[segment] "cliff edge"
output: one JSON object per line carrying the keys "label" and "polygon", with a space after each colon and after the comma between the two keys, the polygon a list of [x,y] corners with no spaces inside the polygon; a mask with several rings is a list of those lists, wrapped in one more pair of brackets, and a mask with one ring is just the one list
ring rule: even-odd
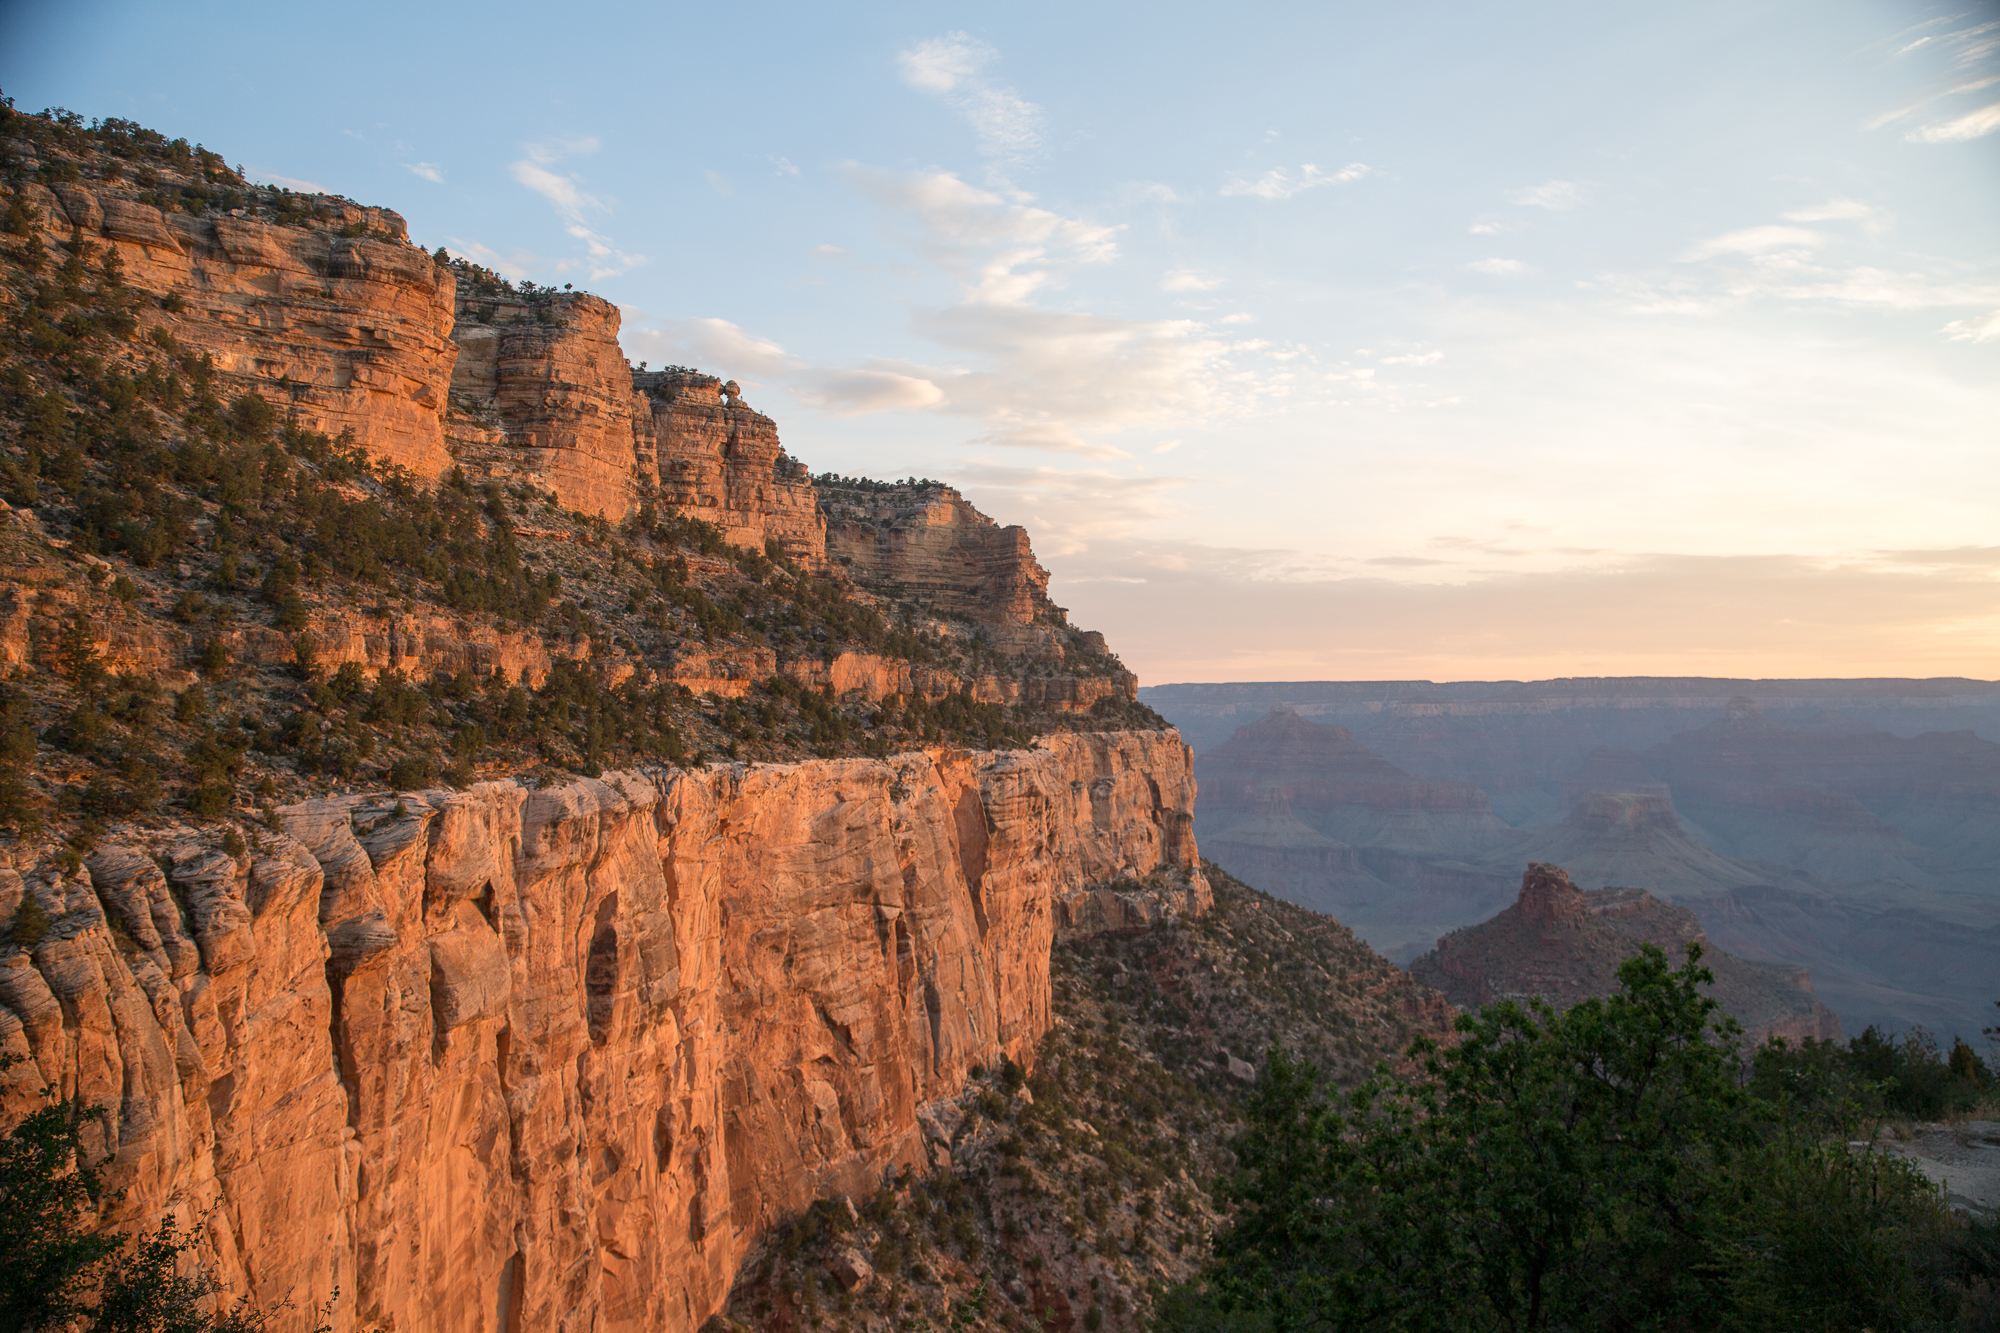
{"label": "cliff edge", "polygon": [[336,1329],[696,1329],[720,1304],[752,1240],[823,1193],[871,1193],[893,1168],[920,1163],[923,1108],[958,1091],[971,1067],[1029,1058],[1050,1023],[1049,953],[1057,931],[1138,926],[1202,910],[1209,897],[1191,838],[1189,754],[1170,732],[1063,735],[1041,749],[611,774],[544,789],[511,784],[317,799],[280,810],[281,831],[246,827],[223,842],[194,831],[98,845],[77,870],[0,871],[0,915],[33,898],[50,922],[41,938],[0,955],[0,1048],[29,1058],[9,1074],[7,1111],[31,1109],[41,1084],[114,1108],[103,1147],[115,1155],[113,1224],[170,1214],[197,1224],[229,1290],[313,1306],[339,1288]]}

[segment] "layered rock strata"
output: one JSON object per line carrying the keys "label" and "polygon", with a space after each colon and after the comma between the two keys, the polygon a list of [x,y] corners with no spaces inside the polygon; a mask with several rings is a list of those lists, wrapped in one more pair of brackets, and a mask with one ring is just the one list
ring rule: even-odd
{"label": "layered rock strata", "polygon": [[742,401],[736,382],[690,371],[639,372],[632,377],[638,392],[649,401],[658,448],[657,478],[662,502],[676,512],[716,524],[728,540],[757,551],[773,540],[792,557],[817,568],[826,558],[826,523],[807,467],[788,457],[778,439],[776,423]]}
{"label": "layered rock strata", "polygon": [[405,221],[394,212],[327,196],[304,197],[322,225],[307,227],[276,222],[256,201],[227,215],[164,212],[135,181],[88,181],[47,187],[29,180],[13,187],[42,239],[66,247],[78,238],[118,254],[125,284],[155,298],[143,321],[165,327],[179,349],[211,358],[221,399],[254,389],[307,427],[336,435],[346,431],[371,452],[427,478],[449,469],[443,423],[456,349],[451,339],[455,282],[450,272],[408,241]]}
{"label": "layered rock strata", "polygon": [[1063,617],[1047,596],[1049,574],[1034,558],[1025,528],[999,525],[967,502],[956,490],[935,482],[843,485],[834,481],[820,490],[828,516],[828,551],[863,585],[918,604],[939,614],[978,621],[986,638],[1002,651],[1032,657],[1061,657],[1060,636],[1051,627]]}
{"label": "layered rock strata", "polygon": [[615,304],[588,293],[544,292],[532,297],[501,289],[485,292],[468,287],[458,293],[452,336],[458,352],[451,379],[453,414],[449,429],[454,456],[472,477],[531,478],[538,486],[554,492],[563,508],[621,520],[636,509],[641,485],[655,476],[655,431],[650,401],[637,391],[618,341],[620,314]]}
{"label": "layered rock strata", "polygon": [[1506,903],[1512,887],[1485,874],[1481,859],[1516,836],[1493,812],[1485,793],[1468,783],[1427,781],[1412,775],[1365,747],[1347,728],[1318,724],[1287,708],[1276,708],[1201,757],[1200,835],[1216,862],[1253,885],[1309,908],[1335,915],[1386,956],[1402,961],[1422,951],[1446,929],[1480,920]]}
{"label": "layered rock strata", "polygon": [[1038,749],[611,775],[540,790],[514,784],[317,800],[282,810],[283,833],[260,831],[234,855],[191,833],[142,845],[104,844],[74,873],[0,871],[0,917],[33,895],[53,924],[37,942],[0,951],[0,1048],[26,1058],[5,1076],[8,1115],[36,1105],[43,1085],[112,1109],[102,1147],[114,1153],[112,1225],[143,1226],[165,1212],[199,1226],[207,1256],[231,1290],[309,1307],[337,1291],[335,1330],[695,1329],[718,1305],[756,1233],[821,1194],[872,1190],[884,1170],[921,1161],[921,1110],[958,1090],[971,1065],[1029,1058],[1050,1021],[1049,949],[1055,930],[1131,926],[1206,906],[1190,817],[1194,791],[1187,751],[1173,732],[1057,735]]}

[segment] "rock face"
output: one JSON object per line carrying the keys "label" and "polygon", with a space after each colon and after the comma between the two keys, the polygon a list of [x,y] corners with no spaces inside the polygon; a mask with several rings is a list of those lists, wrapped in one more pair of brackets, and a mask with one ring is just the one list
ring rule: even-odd
{"label": "rock face", "polygon": [[637,508],[640,481],[651,481],[656,461],[651,404],[636,391],[618,340],[620,313],[610,302],[590,294],[541,292],[534,296],[468,287],[458,293],[453,337],[459,354],[451,378],[453,453],[471,476],[532,479],[541,488],[554,491],[564,508],[621,520]]}
{"label": "rock face", "polygon": [[639,392],[648,399],[658,446],[657,476],[662,502],[678,513],[716,524],[730,541],[759,551],[773,539],[790,555],[816,568],[826,557],[826,524],[807,468],[786,456],[777,436],[776,422],[743,403],[735,383],[689,371],[638,373],[632,377]]}
{"label": "rock face", "polygon": [[1595,792],[1582,796],[1560,825],[1527,835],[1521,844],[1488,862],[1495,873],[1511,879],[1521,866],[1530,862],[1561,863],[1580,883],[1600,887],[1637,884],[1680,900],[1766,883],[1766,877],[1713,851],[1689,833],[1678,818],[1673,802],[1664,794]]}
{"label": "rock face", "polygon": [[196,1220],[224,1282],[260,1300],[316,1305],[337,1289],[336,1330],[695,1329],[716,1309],[755,1234],[822,1193],[873,1190],[885,1169],[920,1161],[922,1109],[959,1089],[970,1065],[1029,1057],[1050,1021],[1049,948],[1057,928],[1132,927],[1208,903],[1192,834],[1189,754],[1174,733],[1064,734],[1029,752],[935,751],[864,760],[609,775],[540,791],[516,785],[318,800],[282,810],[284,834],[264,832],[236,856],[191,835],[145,847],[106,843],[73,875],[0,871],[0,917],[33,893],[54,923],[39,942],[0,953],[0,1047],[27,1057],[4,1090],[10,1116],[36,1105],[41,1083],[110,1107],[117,1224],[146,1225],[163,1211]]}
{"label": "rock face", "polygon": [[1561,867],[1534,862],[1524,873],[1517,902],[1483,924],[1457,930],[1438,941],[1436,949],[1411,963],[1411,974],[1468,1010],[1498,999],[1538,996],[1561,1008],[1588,997],[1615,994],[1618,966],[1646,943],[1658,945],[1677,966],[1691,941],[1704,944],[1703,964],[1716,976],[1710,995],[1745,1028],[1745,1041],[1754,1046],[1772,1038],[1838,1040],[1842,1034],[1838,1017],[1815,997],[1806,968],[1746,961],[1709,946],[1697,918],[1687,909],[1662,902],[1640,888],[1579,889]]}
{"label": "rock face", "polygon": [[455,283],[449,271],[408,241],[404,220],[395,213],[325,196],[309,197],[321,226],[285,225],[265,217],[162,213],[134,183],[98,182],[48,188],[30,182],[17,187],[43,237],[64,244],[78,236],[119,254],[126,284],[171,305],[173,338],[181,349],[212,358],[220,399],[251,389],[292,412],[303,426],[336,435],[348,430],[370,452],[431,478],[450,468],[442,424],[456,349],[451,341]]}
{"label": "rock face", "polygon": [[1731,700],[1721,717],[1642,752],[1637,758],[1729,855],[1790,864],[1829,881],[1899,880],[1987,900],[2000,866],[2000,745],[1964,730],[1905,737],[1840,718],[1819,718],[1816,727],[1785,726],[1768,718],[1748,696]]}
{"label": "rock face", "polygon": [[1049,575],[1034,558],[1025,528],[1002,527],[976,509],[952,488],[929,482],[893,484],[831,482],[820,492],[828,515],[828,554],[850,568],[857,582],[923,604],[942,614],[964,616],[980,622],[988,639],[1003,653],[1059,658],[1061,611],[1047,598]]}

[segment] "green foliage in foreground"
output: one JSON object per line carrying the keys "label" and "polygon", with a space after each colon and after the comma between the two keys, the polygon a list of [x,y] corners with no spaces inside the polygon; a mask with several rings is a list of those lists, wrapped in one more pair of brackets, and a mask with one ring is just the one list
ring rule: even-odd
{"label": "green foliage in foreground", "polygon": [[92,1225],[104,1196],[99,1166],[90,1163],[84,1144],[86,1128],[105,1119],[104,1110],[55,1100],[30,1115],[0,1140],[0,1333],[242,1333],[268,1330],[271,1311],[259,1312],[245,1300],[210,1313],[219,1289],[210,1276],[183,1271],[198,1238],[165,1219],[154,1232],[134,1237],[96,1231]]}
{"label": "green foliage in foreground", "polygon": [[1286,1333],[1290,1330],[1890,1330],[1987,1327],[2000,1260],[1993,1228],[1957,1219],[1916,1170],[1878,1151],[1828,1139],[1815,1119],[1742,1083],[1735,1025],[1696,989],[1710,978],[1695,949],[1678,971],[1652,946],[1621,968],[1622,993],[1567,1009],[1502,1002],[1460,1019],[1456,1045],[1417,1044],[1421,1077],[1381,1075],[1345,1100],[1335,1100],[1316,1071],[1275,1051],[1255,1092],[1228,1195],[1238,1211],[1206,1274],[1163,1299],[1159,1326],[1174,1333]]}

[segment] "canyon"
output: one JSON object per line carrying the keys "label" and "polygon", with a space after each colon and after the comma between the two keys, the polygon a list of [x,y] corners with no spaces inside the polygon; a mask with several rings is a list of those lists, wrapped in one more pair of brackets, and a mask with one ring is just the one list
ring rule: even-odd
{"label": "canyon", "polygon": [[1993,959],[2000,954],[2000,804],[2000,687],[1973,681],[1630,681],[1433,684],[1421,682],[1158,686],[1141,693],[1193,737],[1209,737],[1260,703],[1270,711],[1203,750],[1197,762],[1205,793],[1197,831],[1217,863],[1291,900],[1334,913],[1394,959],[1413,961],[1446,933],[1484,921],[1508,906],[1529,863],[1562,866],[1584,890],[1642,889],[1693,912],[1710,943],[1750,962],[1809,967],[1814,990],[1852,1033],[1870,1026],[1972,1035],[1991,1022]]}
{"label": "canyon", "polygon": [[[1024,528],[996,523],[943,482],[814,475],[724,375],[626,361],[616,305],[418,249],[393,211],[249,183],[214,154],[115,121],[89,128],[5,109],[0,295],[15,335],[0,434],[0,740],[17,764],[0,778],[0,1115],[15,1121],[51,1094],[108,1108],[88,1147],[109,1158],[104,1226],[130,1231],[175,1218],[228,1294],[326,1314],[336,1333],[820,1327],[819,1292],[889,1328],[913,1315],[965,1327],[1003,1276],[1009,1303],[982,1326],[1136,1329],[1151,1285],[1193,1273],[1222,1210],[1207,1189],[1270,1044],[1305,1052],[1347,1087],[1452,1023],[1447,998],[1389,963],[1508,906],[1524,853],[1571,864],[1579,882],[1641,875],[1706,916],[1631,890],[1543,892],[1535,927],[1588,956],[1535,974],[1580,995],[1633,940],[1726,942],[1744,1021],[1799,1036],[1839,1030],[1784,954],[1817,878],[1862,857],[1882,875],[1930,874],[1931,907],[1980,913],[1987,741],[1868,739],[1854,762],[1790,735],[1823,681],[1783,695],[1779,736],[1700,682],[1492,687],[1332,687],[1239,719],[1249,687],[1140,687],[1101,635],[1069,623]],[[1467,934],[1438,954],[1437,985],[1463,1004],[1522,985]],[[1870,695],[1894,721],[2000,712],[1975,681]],[[881,1212],[936,1198],[954,1217],[917,1264]],[[1896,794],[1940,765],[1955,772],[1949,814],[1926,825]],[[1852,836],[1786,879],[1760,862],[1837,823]],[[1062,1144],[1037,1167],[1021,1146],[1038,1131]],[[1200,757],[1147,701],[1185,716]],[[1840,883],[1856,914],[1881,901]]]}
{"label": "canyon", "polygon": [[1161,931],[1212,906],[1192,830],[1192,754],[1148,709],[1103,637],[1070,625],[1022,528],[998,525],[941,484],[813,477],[731,381],[686,368],[634,369],[620,351],[617,307],[591,294],[534,287],[413,246],[393,211],[249,184],[214,155],[119,122],[87,129],[6,109],[3,302],[20,328],[4,425],[0,718],[12,767],[0,780],[0,1112],[12,1123],[54,1095],[108,1110],[85,1134],[110,1186],[98,1225],[133,1232],[172,1218],[197,1239],[189,1261],[262,1309],[316,1310],[348,1330],[697,1329],[720,1309],[754,1248],[820,1200],[864,1197],[931,1160],[935,1126],[991,1071],[1031,1065],[1053,1025],[1051,960],[1060,940]]}

